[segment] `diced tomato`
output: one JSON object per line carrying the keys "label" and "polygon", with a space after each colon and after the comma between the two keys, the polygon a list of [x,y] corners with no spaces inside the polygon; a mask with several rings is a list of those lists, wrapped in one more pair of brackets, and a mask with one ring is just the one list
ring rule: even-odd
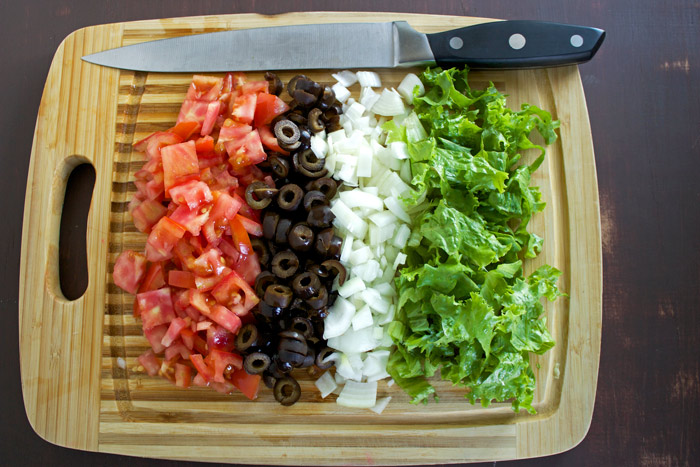
{"label": "diced tomato", "polygon": [[211,309],[209,317],[211,320],[220,325],[235,335],[242,324],[240,318],[229,309],[219,304],[215,304]]}
{"label": "diced tomato", "polygon": [[213,201],[213,197],[210,188],[203,182],[196,180],[191,180],[177,186],[172,187],[169,191],[170,196],[174,202],[180,205],[186,205],[191,209],[195,209],[206,203],[209,203]]}
{"label": "diced tomato", "polygon": [[213,181],[212,189],[228,192],[232,188],[236,189],[239,185],[239,182],[237,178],[229,173],[229,172],[226,168],[218,167],[212,167],[211,173],[215,180]]}
{"label": "diced tomato", "polygon": [[194,75],[186,97],[186,99],[194,99],[209,102],[218,99],[224,83],[222,78],[203,75]]}
{"label": "diced tomato", "polygon": [[197,139],[195,142],[195,146],[196,150],[198,156],[209,153],[214,151],[214,138],[208,135]]}
{"label": "diced tomato", "polygon": [[181,338],[184,345],[190,350],[192,350],[194,346],[194,339],[195,335],[194,331],[189,328],[185,328],[180,331],[180,338]]}
{"label": "diced tomato", "polygon": [[181,205],[170,215],[170,219],[183,227],[191,234],[195,236],[199,236],[202,226],[205,224],[209,217],[209,212],[207,209],[202,213],[203,208],[190,209],[185,205]]}
{"label": "diced tomato", "polygon": [[195,285],[197,290],[201,292],[207,292],[212,290],[221,280],[223,276],[218,275],[214,276],[208,277],[195,276]]}
{"label": "diced tomato", "polygon": [[260,216],[259,211],[255,210],[245,203],[240,209],[239,212],[242,216],[249,220],[253,221],[260,224]]}
{"label": "diced tomato", "polygon": [[177,135],[184,141],[190,138],[195,133],[199,126],[198,122],[192,121],[183,121],[178,123],[172,128],[168,130],[168,131]]}
{"label": "diced tomato", "polygon": [[194,248],[191,244],[187,239],[183,238],[176,244],[173,250],[176,256],[179,260],[182,268],[191,271],[194,269],[194,262],[196,258],[194,255]]}
{"label": "diced tomato", "polygon": [[149,348],[149,350],[139,356],[138,360],[141,366],[143,366],[147,373],[151,376],[157,375],[159,371],[161,366],[161,362],[156,356],[153,350]]}
{"label": "diced tomato", "polygon": [[233,268],[248,284],[253,285],[257,276],[260,274],[261,270],[259,261],[257,256],[254,252],[249,255],[240,255]]}
{"label": "diced tomato", "polygon": [[252,126],[248,124],[239,122],[230,119],[226,119],[219,133],[218,142],[235,141],[240,140],[252,131]]}
{"label": "diced tomato", "polygon": [[261,375],[250,375],[243,369],[238,369],[233,372],[231,380],[235,387],[239,389],[248,399],[253,400],[257,398],[260,383],[261,379]]}
{"label": "diced tomato", "polygon": [[193,273],[184,271],[175,270],[171,270],[168,274],[168,284],[173,287],[184,288],[188,289],[191,288],[195,288],[195,277]]}
{"label": "diced tomato", "polygon": [[192,352],[186,347],[182,341],[178,340],[165,349],[165,360],[168,362],[173,362],[181,358],[184,360],[188,360]]}
{"label": "diced tomato", "polygon": [[205,116],[200,134],[203,136],[209,135],[213,129],[218,116],[221,109],[222,103],[218,100],[207,103],[208,104]]}
{"label": "diced tomato", "polygon": [[230,92],[239,88],[242,87],[246,80],[245,74],[240,72],[228,72],[224,78],[222,92]]}
{"label": "diced tomato", "polygon": [[213,324],[206,329],[206,344],[208,349],[216,349],[228,352],[235,350],[235,335],[223,327]]}
{"label": "diced tomato", "polygon": [[229,381],[227,380],[222,383],[220,382],[210,381],[209,386],[218,392],[224,394],[232,394],[236,389],[234,385]]}
{"label": "diced tomato", "polygon": [[113,272],[114,283],[124,290],[132,294],[136,294],[140,283],[146,273],[146,258],[143,254],[130,250],[126,250],[120,254],[116,261]]}
{"label": "diced tomato", "polygon": [[187,121],[191,121],[196,122],[198,126],[202,125],[205,119],[208,108],[209,102],[192,99],[186,99],[183,103],[177,120],[178,122]]}
{"label": "diced tomato", "polygon": [[147,339],[151,345],[152,348],[155,353],[160,353],[165,350],[166,346],[161,343],[162,340],[168,330],[168,324],[163,324],[144,330],[144,334]]}
{"label": "diced tomato", "polygon": [[253,94],[265,93],[266,96],[269,91],[269,83],[265,80],[259,80],[257,81],[248,81],[243,84],[240,89],[241,94],[246,94],[255,93]]}
{"label": "diced tomato", "polygon": [[253,123],[257,99],[257,94],[252,93],[250,94],[244,94],[239,96],[234,100],[230,109],[231,115],[233,119],[243,123],[249,124]]}
{"label": "diced tomato", "polygon": [[200,331],[207,330],[214,325],[213,324],[212,322],[207,320],[199,321],[196,325],[196,331]]}
{"label": "diced tomato", "polygon": [[165,285],[165,276],[163,270],[162,262],[155,262],[149,264],[146,274],[139,288],[138,293],[146,292],[158,289]]}
{"label": "diced tomato", "polygon": [[186,229],[177,223],[166,217],[162,217],[153,228],[147,239],[147,246],[151,247],[150,252],[147,248],[147,257],[149,261],[161,261],[172,257],[171,251],[177,243],[179,239],[183,237]]}
{"label": "diced tomato", "polygon": [[233,270],[212,290],[212,296],[222,305],[231,307],[232,311],[239,316],[246,314],[256,305],[259,303],[259,299],[248,283],[238,274]]}
{"label": "diced tomato", "polygon": [[141,315],[143,330],[149,329],[162,324],[169,324],[176,316],[173,305],[169,287],[165,287],[160,289],[152,291],[137,294],[136,299],[138,302]]}
{"label": "diced tomato", "polygon": [[261,125],[256,128],[258,131],[263,145],[268,149],[275,152],[279,153],[283,155],[289,155],[289,152],[284,150],[280,147],[277,139],[273,132],[268,125]]}
{"label": "diced tomato", "polygon": [[228,369],[230,371],[234,369],[241,369],[243,360],[240,355],[216,349],[212,349],[209,353],[208,357],[210,360],[210,367],[214,366],[214,381],[221,383],[225,382],[224,372]]}
{"label": "diced tomato", "polygon": [[161,151],[164,175],[164,184],[166,195],[171,187],[194,179],[199,180],[199,167],[194,140],[172,145],[164,147]]}
{"label": "diced tomato", "polygon": [[133,145],[134,149],[139,152],[146,152],[147,157],[152,161],[157,162],[160,158],[160,152],[161,148],[170,145],[181,143],[184,139],[179,135],[169,131],[164,132],[156,132]]}
{"label": "diced tomato", "polygon": [[161,344],[166,347],[169,347],[179,336],[181,330],[187,327],[187,322],[181,318],[175,317],[171,322],[166,333],[161,340]]}
{"label": "diced tomato", "polygon": [[242,216],[236,214],[233,219],[229,222],[231,229],[232,240],[234,245],[241,254],[246,255],[252,253],[252,245],[247,231],[241,220]]}
{"label": "diced tomato", "polygon": [[208,316],[211,312],[209,305],[207,303],[206,297],[203,292],[193,289],[189,290],[190,301],[190,305],[200,312],[206,316]]}
{"label": "diced tomato", "polygon": [[236,214],[236,220],[242,224],[247,233],[253,236],[257,237],[261,237],[263,234],[262,226],[260,223],[248,218],[240,214]]}
{"label": "diced tomato", "polygon": [[238,211],[245,202],[239,197],[232,197],[225,193],[221,193],[217,199],[210,213],[209,219],[204,226],[204,233],[210,245],[217,245],[230,220],[236,215]]}
{"label": "diced tomato", "polygon": [[141,232],[146,233],[164,216],[168,209],[159,202],[152,199],[145,199],[130,212],[133,220],[134,226]]}
{"label": "diced tomato", "polygon": [[257,96],[256,106],[254,120],[255,127],[257,128],[263,125],[268,125],[276,117],[289,110],[289,106],[280,98],[272,94],[263,93]]}
{"label": "diced tomato", "polygon": [[185,308],[186,315],[187,314],[194,322],[198,321],[203,318],[201,314],[198,310],[191,306],[189,306]]}
{"label": "diced tomato", "polygon": [[196,259],[194,263],[194,268],[193,270],[197,275],[202,277],[212,275],[210,274],[220,275],[225,266],[221,263],[221,253],[217,248],[209,248],[198,257]]}
{"label": "diced tomato", "polygon": [[[235,170],[237,169],[251,165],[257,164],[266,160],[267,156],[263,148],[260,136],[257,130],[253,130],[252,132],[245,136],[240,145],[233,154],[229,152],[230,158],[229,160]],[[229,151],[229,146],[225,147]]]}
{"label": "diced tomato", "polygon": [[197,373],[192,380],[192,384],[196,386],[203,387],[207,387],[210,385],[209,384],[205,378],[199,373]]}
{"label": "diced tomato", "polygon": [[188,388],[192,382],[191,369],[188,365],[177,363],[175,365],[175,382],[176,386],[184,388]]}
{"label": "diced tomato", "polygon": [[210,367],[205,364],[204,359],[201,354],[191,354],[190,359],[198,373],[200,375],[208,382],[212,381],[214,377],[214,371]]}

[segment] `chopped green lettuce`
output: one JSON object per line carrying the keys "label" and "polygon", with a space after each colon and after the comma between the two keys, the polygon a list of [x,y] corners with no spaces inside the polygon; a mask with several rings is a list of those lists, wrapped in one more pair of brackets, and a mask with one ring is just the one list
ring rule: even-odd
{"label": "chopped green lettuce", "polygon": [[[534,106],[524,104],[519,112],[506,107],[506,97],[491,84],[483,91],[470,89],[466,70],[426,69],[421,77],[426,89],[424,97],[414,96],[414,111],[400,127],[391,121],[385,125],[390,141],[404,141],[408,144],[413,190],[404,200],[414,219],[412,233],[406,248],[407,261],[396,280],[399,296],[398,311],[388,330],[396,346],[389,360],[388,373],[418,404],[438,395],[427,379],[439,371],[442,378],[466,388],[466,398],[473,404],[478,398],[485,407],[492,401],[512,400],[512,409],[532,412],[535,378],[529,363],[529,353],[541,354],[555,345],[543,316],[542,296],[552,301],[562,294],[555,285],[561,272],[550,266],[542,266],[528,277],[524,277],[522,260],[536,256],[542,249],[542,238],[526,230],[531,217],[545,208],[539,188],[530,186],[531,175],[543,161],[545,149],[529,140],[531,132],[537,129],[547,145],[555,141],[558,124],[549,113]],[[522,151],[535,148],[541,154],[531,165],[517,165]]]}

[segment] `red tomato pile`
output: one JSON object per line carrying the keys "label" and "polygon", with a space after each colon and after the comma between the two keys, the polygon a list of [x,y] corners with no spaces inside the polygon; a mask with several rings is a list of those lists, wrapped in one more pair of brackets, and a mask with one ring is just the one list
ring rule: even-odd
{"label": "red tomato pile", "polygon": [[144,253],[125,251],[117,259],[113,273],[115,284],[135,296],[134,314],[141,317],[144,334],[153,348],[139,357],[139,361],[149,375],[161,375],[184,389],[192,384],[210,387],[227,394],[237,388],[251,399],[256,397],[261,375],[248,375],[242,368],[242,358],[234,350],[235,335],[243,323],[253,320],[250,310],[260,302],[251,286],[261,269],[249,237],[262,235],[259,214],[245,203],[245,187],[256,181],[263,181],[274,187],[274,182],[254,165],[266,159],[265,148],[282,153],[269,126],[272,119],[290,109],[280,98],[268,93],[268,81],[247,81],[243,74],[230,73],[222,78],[195,75],[179,114],[176,125],[168,131],[154,133],[133,146],[147,155],[147,163],[134,175],[137,192],[128,206],[135,226],[148,237]]}

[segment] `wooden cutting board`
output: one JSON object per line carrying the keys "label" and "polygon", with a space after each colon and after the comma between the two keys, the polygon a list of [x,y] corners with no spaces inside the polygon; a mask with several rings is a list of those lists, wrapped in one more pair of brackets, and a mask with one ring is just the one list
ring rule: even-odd
{"label": "wooden cutting board", "polygon": [[[280,407],[265,388],[255,403],[239,395],[225,396],[203,388],[180,390],[139,370],[136,357],[149,346],[131,312],[133,297],[120,291],[112,282],[110,270],[122,249],[142,249],[146,239],[132,225],[126,204],[135,191],[132,174],[144,164],[140,155],[131,151],[131,144],[152,132],[172,126],[192,75],[122,72],[85,63],[79,57],[98,51],[143,41],[218,30],[304,23],[408,20],[418,31],[433,32],[489,21],[478,18],[385,13],[296,13],[277,16],[235,15],[142,21],[89,27],[72,33],[59,47],[50,68],[37,120],[27,185],[22,242],[19,313],[21,374],[25,407],[33,429],[49,442],[77,449],[153,457],[260,464],[426,464],[526,458],[562,452],[578,444],[588,431],[594,404],[601,336],[602,268],[598,193],[591,133],[578,67],[470,74],[473,86],[484,86],[490,80],[508,94],[512,109],[527,101],[549,110],[561,122],[560,137],[548,150],[547,160],[535,177],[548,208],[531,222],[533,230],[546,239],[543,253],[525,266],[529,271],[546,261],[564,272],[559,284],[570,297],[546,304],[547,322],[558,345],[544,356],[534,358],[538,382],[534,401],[538,414],[514,413],[507,402],[486,408],[471,405],[447,384],[437,383],[441,403],[416,406],[397,388],[379,384],[379,395],[393,395],[392,401],[381,417],[367,410],[353,410],[337,406],[331,397],[322,401],[310,377],[301,379],[303,398],[291,408]],[[58,235],[66,182],[74,166],[87,162],[95,168],[96,178],[87,228],[89,284],[82,298],[69,302],[61,293],[58,275]],[[406,71],[380,71],[384,86],[396,86]],[[312,78],[330,82],[330,72],[307,72]],[[286,82],[294,73],[280,73]]]}

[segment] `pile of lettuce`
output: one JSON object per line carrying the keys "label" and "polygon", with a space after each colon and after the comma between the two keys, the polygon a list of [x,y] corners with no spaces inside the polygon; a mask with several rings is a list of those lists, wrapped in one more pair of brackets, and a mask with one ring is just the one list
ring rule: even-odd
{"label": "pile of lettuce", "polygon": [[[538,188],[530,186],[531,175],[543,162],[545,150],[528,139],[535,128],[548,145],[555,140],[558,124],[549,113],[531,105],[523,105],[519,112],[506,107],[506,97],[491,84],[484,90],[472,90],[467,81],[467,70],[427,69],[420,77],[427,91],[423,97],[414,96],[414,112],[399,125],[392,121],[387,124],[390,142],[399,140],[407,142],[414,193],[405,201],[413,219],[412,235],[405,250],[407,261],[396,280],[399,296],[398,311],[388,330],[396,346],[389,359],[388,372],[416,403],[437,395],[428,380],[439,370],[441,377],[467,389],[465,396],[473,404],[478,398],[485,407],[492,401],[512,400],[513,410],[525,409],[532,413],[535,378],[529,363],[529,353],[542,354],[555,345],[543,317],[542,296],[552,301],[562,294],[555,284],[561,272],[549,265],[542,266],[528,277],[524,277],[522,260],[536,256],[542,248],[543,239],[527,231],[528,220],[546,207]],[[522,150],[537,148],[542,154],[530,165],[518,164]]]}

